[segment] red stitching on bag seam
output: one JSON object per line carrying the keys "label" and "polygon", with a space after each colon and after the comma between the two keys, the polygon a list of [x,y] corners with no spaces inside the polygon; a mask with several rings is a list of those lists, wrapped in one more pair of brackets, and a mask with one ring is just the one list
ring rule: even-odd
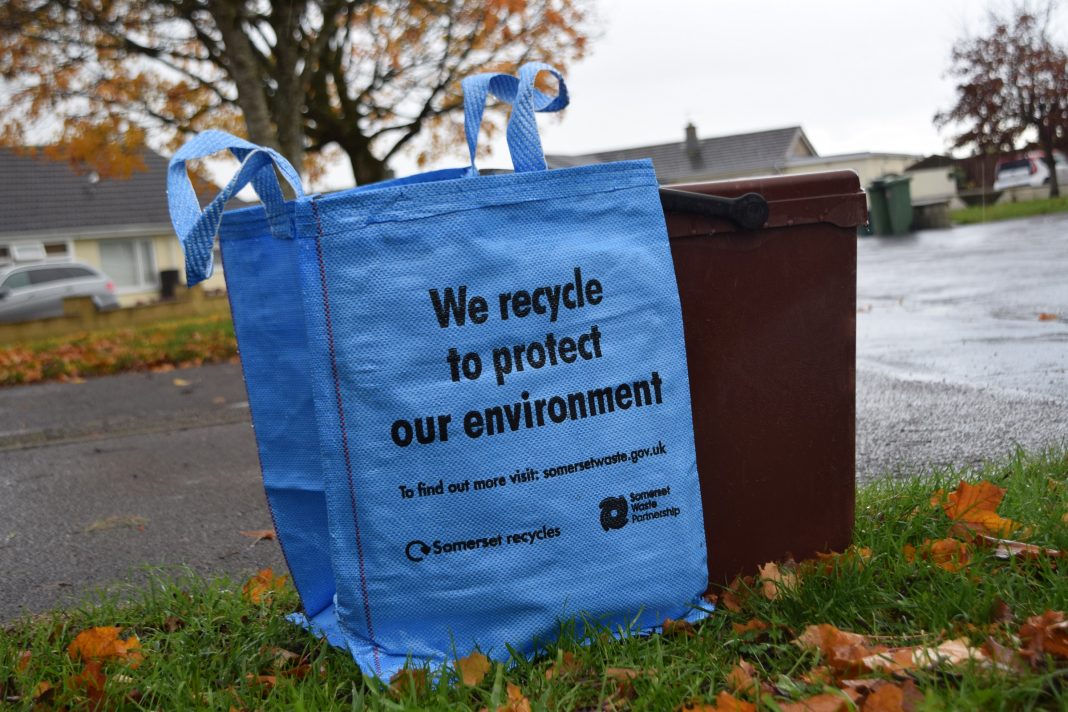
{"label": "red stitching on bag seam", "polygon": [[381,677],[381,670],[378,647],[373,630],[358,517],[351,462],[336,355],[333,333],[325,268],[321,244],[323,229],[316,200],[311,200],[311,208],[315,218],[317,228],[316,249],[321,282],[326,330],[339,419],[343,450],[355,531],[359,573],[368,635],[371,643],[376,673]]}

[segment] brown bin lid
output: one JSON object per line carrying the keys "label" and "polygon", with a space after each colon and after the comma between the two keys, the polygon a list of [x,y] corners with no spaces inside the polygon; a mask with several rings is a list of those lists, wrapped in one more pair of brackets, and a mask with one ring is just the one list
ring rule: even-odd
{"label": "brown bin lid", "polygon": [[[856,173],[848,170],[818,173],[796,174],[669,186],[671,189],[727,197],[737,197],[750,192],[763,196],[768,203],[770,215],[764,228],[772,228],[822,223],[855,228],[867,222],[866,200]],[[674,238],[732,232],[738,232],[739,228],[727,219],[673,212],[665,214],[669,237]]]}

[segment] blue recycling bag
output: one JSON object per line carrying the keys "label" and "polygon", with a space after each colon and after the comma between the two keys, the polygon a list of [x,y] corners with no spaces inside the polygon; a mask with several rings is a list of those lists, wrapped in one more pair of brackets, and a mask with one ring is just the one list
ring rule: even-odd
{"label": "blue recycling bag", "polygon": [[[295,186],[292,169],[274,152],[247,145],[226,145],[244,161],[235,179],[203,213],[174,220],[185,245],[190,282],[210,271],[212,241],[224,201],[251,180],[265,206],[222,219],[221,244],[269,502],[310,625],[349,649],[363,669],[384,677],[413,660],[440,662],[478,648],[495,659],[507,659],[507,645],[528,654],[555,635],[562,620],[579,618],[631,631],[689,615],[706,585],[705,549],[679,300],[653,168],[647,160],[546,171],[533,112],[558,110],[568,102],[564,80],[548,65],[527,64],[518,75],[480,75],[464,81],[465,124],[472,165],[342,192],[282,202],[274,167]],[[479,122],[489,92],[513,104],[507,132],[515,174],[479,176],[473,165]],[[540,71],[553,72],[561,89],[555,98],[538,93],[533,82]]]}

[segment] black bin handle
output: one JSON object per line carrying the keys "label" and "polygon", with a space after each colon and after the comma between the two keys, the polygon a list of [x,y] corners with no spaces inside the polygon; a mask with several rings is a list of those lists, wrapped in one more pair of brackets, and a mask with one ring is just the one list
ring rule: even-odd
{"label": "black bin handle", "polygon": [[735,198],[731,198],[677,190],[668,188],[660,188],[659,193],[662,206],[665,212],[680,212],[728,219],[744,230],[758,230],[768,221],[769,207],[764,197],[756,193],[748,193]]}

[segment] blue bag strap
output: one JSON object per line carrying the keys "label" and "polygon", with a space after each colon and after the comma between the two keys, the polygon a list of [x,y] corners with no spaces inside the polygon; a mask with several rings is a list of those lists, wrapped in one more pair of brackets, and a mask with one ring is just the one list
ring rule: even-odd
{"label": "blue bag strap", "polygon": [[[277,180],[276,167],[299,198],[304,195],[299,175],[289,162],[275,150],[262,147],[222,131],[210,130],[199,134],[182,146],[169,161],[167,184],[168,202],[172,223],[185,252],[187,283],[192,286],[210,277],[213,271],[213,245],[221,222],[224,205],[250,181],[263,204],[272,236],[283,239],[291,238],[290,227],[283,194]],[[208,206],[201,210],[186,169],[186,161],[207,156],[227,149],[242,163],[239,170]]]}
{"label": "blue bag strap", "polygon": [[[535,111],[559,111],[568,105],[569,99],[565,81],[560,72],[548,64],[537,62],[523,64],[519,71],[517,93],[507,127],[507,138],[515,172],[541,171],[547,169],[535,118]],[[535,80],[542,71],[550,72],[558,81],[558,94],[549,102],[543,105],[542,100],[546,96],[535,88]]]}
{"label": "blue bag strap", "polygon": [[[486,103],[490,92],[499,99],[514,105],[518,96],[522,80],[512,75],[504,73],[486,73],[466,77],[462,83],[464,98],[464,129],[469,150],[470,162],[469,174],[476,176],[475,157],[480,129]],[[560,93],[556,96],[547,96],[532,86],[529,99],[532,111],[545,112],[555,112],[567,106],[568,99],[563,81],[558,72],[550,68],[560,80]],[[513,165],[517,171],[521,170],[516,160],[516,151],[512,149],[511,134],[509,130],[509,146],[512,153]],[[524,153],[530,150],[525,142],[518,147]],[[537,140],[535,123],[536,150],[540,156],[540,140]],[[531,162],[525,156],[523,165],[527,165]],[[537,75],[536,71],[530,81]],[[542,170],[545,167],[542,159]]]}

